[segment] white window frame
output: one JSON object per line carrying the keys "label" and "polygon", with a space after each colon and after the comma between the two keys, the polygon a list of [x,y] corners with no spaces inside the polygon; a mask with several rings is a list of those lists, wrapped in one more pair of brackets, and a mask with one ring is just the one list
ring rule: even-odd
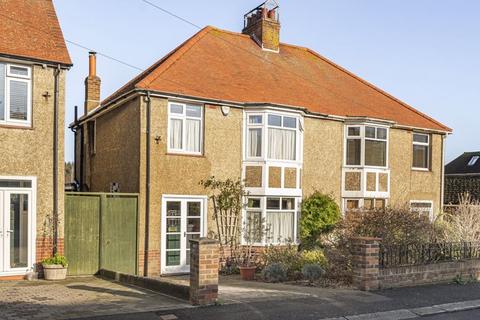
{"label": "white window frame", "polygon": [[[430,146],[431,139],[430,135],[426,133],[413,132],[412,137],[412,160],[411,158],[412,164],[412,170],[423,171],[429,171],[430,169],[430,160],[431,144]],[[415,167],[413,166],[414,160],[413,162],[414,154],[413,149],[415,145],[421,146],[425,146],[428,148],[427,151],[427,166],[426,168],[420,167]],[[422,142],[416,142],[414,139],[414,135],[420,135],[425,136],[427,137],[427,141],[426,143]]]}
{"label": "white window frame", "polygon": [[[263,111],[248,111],[244,113],[244,161],[266,161],[278,163],[300,163],[304,160],[302,158],[303,152],[303,137],[302,133],[303,129],[303,125],[301,117],[297,114],[268,109]],[[295,131],[295,159],[293,160],[269,158],[268,153],[269,148],[268,141],[268,128],[277,128]],[[259,128],[262,127],[262,146],[261,157],[250,157],[248,153],[249,148],[248,131],[249,128]],[[282,117],[282,126],[274,126],[268,124],[268,116],[271,115]],[[296,128],[283,127],[283,117],[295,118],[296,122]],[[249,116],[254,116],[257,115],[262,115],[263,119],[262,125],[252,124],[254,125],[249,125]]]}
{"label": "white window frame", "polygon": [[[266,228],[266,224],[267,216],[268,212],[276,212],[280,211],[285,212],[294,212],[294,218],[293,235],[292,244],[298,244],[298,222],[301,200],[301,198],[297,196],[262,196],[250,195],[245,198],[246,203],[243,211],[242,226],[242,231],[244,226],[247,222],[247,212],[261,212],[261,217],[264,222],[263,227]],[[284,210],[281,208],[282,202],[282,198],[293,198],[295,206],[293,210]],[[254,243],[255,246],[282,245],[286,244],[286,242],[268,241],[266,240],[267,235],[264,235],[261,242]],[[280,203],[280,209],[267,209],[267,198],[272,198],[279,199]],[[260,208],[248,208],[248,199],[260,199]],[[243,236],[241,238],[241,242],[244,246],[247,244]]]}
{"label": "white window frame", "polygon": [[[388,168],[389,164],[389,144],[390,142],[389,127],[384,125],[373,124],[367,123],[361,124],[353,124],[345,125],[344,142],[344,167],[351,168],[380,168],[384,169]],[[373,166],[365,164],[365,140],[378,141],[386,141],[386,157],[385,166]],[[347,142],[351,139],[361,139],[360,165],[347,165]],[[386,129],[386,139],[372,138],[366,137],[366,127],[375,127],[376,136],[378,129]],[[360,128],[360,136],[348,136],[348,129],[354,127]]]}
{"label": "white window frame", "polygon": [[[262,113],[248,113],[246,119],[246,147],[245,154],[247,159],[252,160],[260,160],[264,158],[265,154],[265,141],[266,143],[265,134],[265,120],[266,114]],[[260,156],[256,156],[254,157],[249,155],[249,130],[251,129],[261,129],[261,144]],[[251,124],[249,121],[251,116],[258,116],[262,117],[262,122],[259,124]]]}
{"label": "white window frame", "polygon": [[433,220],[434,214],[434,205],[432,200],[410,200],[409,204],[410,206],[410,210],[415,212],[419,212],[423,211],[417,208],[412,208],[412,204],[416,203],[425,204],[430,204],[429,217],[430,220]]}
{"label": "white window frame", "polygon": [[[32,120],[32,84],[31,67],[29,66],[0,62],[5,65],[5,79],[4,88],[5,96],[4,103],[5,101],[4,111],[4,119],[0,120],[0,124],[17,126],[22,127],[27,127],[31,126]],[[27,84],[27,119],[25,120],[11,119],[10,114],[10,93],[11,81],[23,82]],[[12,74],[10,70],[12,66],[27,69],[29,75],[25,76]]]}
{"label": "white window frame", "polygon": [[[197,104],[191,103],[186,103],[173,101],[169,101],[168,106],[167,134],[167,152],[173,154],[199,155],[203,155],[204,145],[204,114],[205,110],[204,105]],[[186,127],[186,119],[195,120],[200,120],[200,139],[199,143],[200,147],[200,151],[196,152],[186,150],[186,133],[185,135]],[[171,126],[171,120],[173,119],[182,120],[182,148],[180,149],[173,148],[170,146],[171,132],[170,130]],[[201,108],[201,117],[190,117],[186,115],[187,106],[196,106]],[[171,113],[170,109],[172,104],[177,105],[181,105],[183,108],[183,114]]]}

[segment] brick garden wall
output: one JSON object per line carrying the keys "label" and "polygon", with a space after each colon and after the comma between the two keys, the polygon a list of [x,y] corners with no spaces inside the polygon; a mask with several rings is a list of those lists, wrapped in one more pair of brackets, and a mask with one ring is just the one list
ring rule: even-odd
{"label": "brick garden wall", "polygon": [[447,282],[451,282],[455,277],[460,276],[464,279],[472,277],[475,279],[480,279],[480,260],[468,260],[464,261],[446,262],[426,265],[398,267],[380,269],[378,277],[379,284],[379,288],[389,288],[407,286],[412,286],[426,284]]}
{"label": "brick garden wall", "polygon": [[423,265],[380,268],[379,255],[380,243],[381,239],[364,237],[352,238],[353,254],[353,283],[359,290],[372,290],[408,286],[447,282],[453,281],[458,275],[465,279],[472,278],[477,280],[480,279],[480,259],[439,263]]}

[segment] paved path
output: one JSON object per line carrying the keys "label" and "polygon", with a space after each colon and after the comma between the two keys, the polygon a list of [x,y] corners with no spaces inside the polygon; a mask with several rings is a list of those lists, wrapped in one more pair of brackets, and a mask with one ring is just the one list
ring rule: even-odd
{"label": "paved path", "polygon": [[94,277],[85,277],[81,278],[70,278],[64,281],[57,282],[37,281],[32,282],[24,281],[0,281],[0,319],[64,319],[116,314],[120,314],[180,308],[189,308],[188,304],[180,300],[139,288],[122,285],[114,282]]}

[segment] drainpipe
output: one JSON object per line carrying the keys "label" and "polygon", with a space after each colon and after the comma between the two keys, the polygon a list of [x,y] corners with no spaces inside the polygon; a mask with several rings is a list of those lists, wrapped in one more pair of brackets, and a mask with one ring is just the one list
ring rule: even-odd
{"label": "drainpipe", "polygon": [[151,92],[147,91],[146,101],[147,105],[146,112],[146,178],[145,205],[145,232],[144,255],[144,276],[148,276],[148,262],[149,240],[149,231],[150,209],[150,151],[151,145],[150,137],[151,123],[151,100],[150,93]]}
{"label": "drainpipe", "polygon": [[52,219],[53,227],[53,255],[57,254],[58,248],[58,183],[58,115],[59,91],[59,87],[60,65],[58,65],[54,72],[54,105],[53,124],[54,128],[53,133],[53,215]]}
{"label": "drainpipe", "polygon": [[442,147],[441,171],[441,193],[440,202],[441,200],[440,207],[440,213],[443,213],[444,203],[444,191],[445,185],[444,187],[445,181],[445,171],[444,173],[445,167],[445,144],[447,135],[442,135],[442,142],[441,149]]}

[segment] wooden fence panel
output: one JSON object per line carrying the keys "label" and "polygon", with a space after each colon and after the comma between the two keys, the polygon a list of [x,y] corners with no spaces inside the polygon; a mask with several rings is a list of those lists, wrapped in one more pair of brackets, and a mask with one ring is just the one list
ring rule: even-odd
{"label": "wooden fence panel", "polygon": [[103,203],[102,212],[101,227],[100,266],[105,269],[130,274],[137,274],[137,209],[138,205],[136,196],[113,196],[102,196]]}
{"label": "wooden fence panel", "polygon": [[138,213],[138,195],[134,194],[81,193],[67,193],[65,199],[65,254],[69,262],[68,275],[85,275],[97,273],[99,269],[103,268],[119,272],[133,274],[137,274],[137,243]]}
{"label": "wooden fence panel", "polygon": [[100,196],[66,196],[65,201],[65,255],[69,262],[68,275],[83,275],[94,274],[98,271],[99,261],[99,237],[100,205]]}

